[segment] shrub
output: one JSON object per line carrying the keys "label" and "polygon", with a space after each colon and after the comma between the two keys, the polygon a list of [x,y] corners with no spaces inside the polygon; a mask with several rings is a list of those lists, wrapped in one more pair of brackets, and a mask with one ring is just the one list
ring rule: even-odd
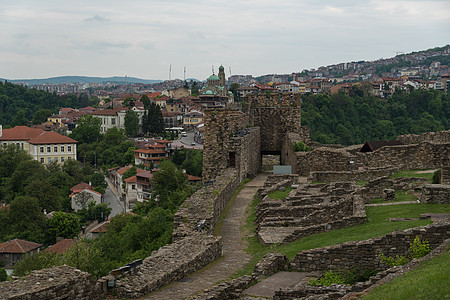
{"label": "shrub", "polygon": [[299,142],[294,142],[293,145],[293,151],[296,152],[303,151],[301,152],[306,152],[311,150],[309,146],[305,145],[302,141],[297,141]]}
{"label": "shrub", "polygon": [[432,181],[432,184],[440,184],[441,182],[441,169],[439,169],[437,170],[433,173]]}
{"label": "shrub", "polygon": [[367,280],[372,276],[376,274],[375,270],[368,269],[362,270],[358,267],[345,271],[336,271],[330,270],[325,272],[323,276],[315,280],[310,280],[309,284],[313,286],[316,285],[330,286],[332,284],[341,284],[352,285],[358,282],[363,282]]}
{"label": "shrub", "polygon": [[414,240],[410,245],[410,257],[411,259],[424,257],[426,255],[431,251],[430,249],[429,242],[425,240],[421,241],[419,237],[417,235]]}
{"label": "shrub", "polygon": [[0,282],[5,281],[6,281],[8,276],[7,277],[7,273],[5,269],[1,268],[0,269]]}
{"label": "shrub", "polygon": [[318,285],[329,286],[332,284],[345,284],[344,278],[343,277],[340,273],[335,271],[330,270],[325,272],[323,276],[315,280],[310,280],[309,283],[312,286]]}
{"label": "shrub", "polygon": [[[411,259],[424,257],[426,255],[431,251],[429,246],[429,242],[425,240],[421,241],[417,235],[414,240],[410,245],[409,252],[409,258]],[[409,262],[408,257],[396,255],[395,257],[388,257],[384,255],[384,254],[380,252],[379,257],[382,262],[391,267],[403,265]]]}
{"label": "shrub", "polygon": [[384,255],[384,254],[380,252],[379,256],[382,262],[391,267],[403,265],[409,262],[408,258],[404,257],[406,256],[401,256],[397,255],[394,257],[390,256],[388,257]]}

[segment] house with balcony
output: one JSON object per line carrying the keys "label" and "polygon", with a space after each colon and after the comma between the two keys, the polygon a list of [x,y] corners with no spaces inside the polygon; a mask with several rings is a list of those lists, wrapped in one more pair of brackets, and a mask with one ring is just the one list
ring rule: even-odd
{"label": "house with balcony", "polygon": [[144,149],[142,149],[134,150],[135,156],[135,165],[142,165],[147,169],[152,169],[158,165],[159,161],[163,159],[167,159],[169,157],[169,153],[163,150],[154,149],[148,148]]}

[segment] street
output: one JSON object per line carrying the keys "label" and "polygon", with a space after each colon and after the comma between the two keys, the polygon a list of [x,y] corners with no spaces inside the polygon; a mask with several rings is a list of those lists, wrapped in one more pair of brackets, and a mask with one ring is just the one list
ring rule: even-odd
{"label": "street", "polygon": [[[196,143],[194,140],[194,133],[192,132],[187,132],[187,136],[182,138],[180,134],[180,140],[176,140],[172,142],[172,149],[180,148],[183,147],[189,149],[198,149],[202,150],[204,145]],[[191,144],[194,143],[195,145]]]}
{"label": "street", "polygon": [[105,191],[104,198],[104,203],[106,203],[110,205],[108,207],[112,208],[111,214],[110,217],[113,217],[125,211],[123,203],[119,200],[119,196],[115,190],[111,183],[107,177],[105,177],[106,182],[107,180],[108,186]]}

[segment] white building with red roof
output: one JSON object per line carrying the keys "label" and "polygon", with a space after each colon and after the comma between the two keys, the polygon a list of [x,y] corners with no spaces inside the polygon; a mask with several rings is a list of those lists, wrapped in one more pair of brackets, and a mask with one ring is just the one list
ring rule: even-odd
{"label": "white building with red roof", "polygon": [[76,147],[77,141],[53,131],[45,131],[42,129],[32,128],[25,126],[17,126],[10,129],[4,129],[0,131],[0,144],[5,147],[9,145],[15,145],[16,147],[25,151],[29,154],[36,160],[44,164],[55,162],[61,164],[67,160],[76,159]]}
{"label": "white building with red roof", "polygon": [[84,182],[74,186],[69,190],[72,192],[70,196],[71,200],[71,206],[74,211],[78,211],[84,208],[87,208],[92,201],[97,205],[103,203],[103,195],[95,190],[92,186]]}

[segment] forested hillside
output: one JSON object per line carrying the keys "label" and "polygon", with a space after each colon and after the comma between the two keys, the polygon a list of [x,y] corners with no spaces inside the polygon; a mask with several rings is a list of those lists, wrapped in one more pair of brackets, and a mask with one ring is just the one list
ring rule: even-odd
{"label": "forested hillside", "polygon": [[17,126],[18,125],[29,125],[29,123],[33,118],[34,114],[43,109],[49,109],[53,113],[57,113],[58,108],[67,107],[78,108],[93,104],[85,93],[78,97],[74,95],[59,96],[55,94],[24,87],[7,82],[5,83],[0,82],[0,124],[5,125]]}
{"label": "forested hillside", "polygon": [[345,145],[360,144],[368,140],[376,140],[395,139],[397,135],[412,133],[416,134],[424,132],[446,130],[450,129],[450,96],[435,90],[414,90],[410,93],[402,92],[397,92],[391,97],[385,100],[366,94],[363,89],[356,88],[351,91],[351,96],[341,93],[331,95],[314,95],[302,96],[302,125],[311,128],[311,136],[313,140],[323,143],[336,143]]}

